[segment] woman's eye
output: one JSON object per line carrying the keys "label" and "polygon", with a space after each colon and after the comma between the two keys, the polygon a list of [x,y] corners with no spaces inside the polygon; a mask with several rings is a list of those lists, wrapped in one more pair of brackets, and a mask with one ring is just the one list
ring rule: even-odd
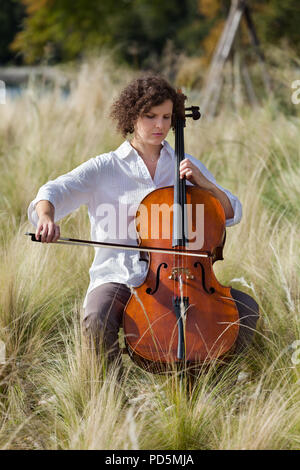
{"label": "woman's eye", "polygon": [[[154,119],[155,116],[150,115],[146,115],[145,114],[146,118],[150,119]],[[167,120],[171,119],[171,116],[164,116],[164,119],[168,119]]]}

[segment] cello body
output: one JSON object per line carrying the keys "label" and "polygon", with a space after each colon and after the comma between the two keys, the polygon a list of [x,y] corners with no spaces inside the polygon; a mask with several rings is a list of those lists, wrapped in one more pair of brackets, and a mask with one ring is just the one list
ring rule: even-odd
{"label": "cello body", "polygon": [[[204,207],[203,247],[198,251],[212,254],[206,258],[186,257],[168,254],[149,254],[148,271],[144,283],[135,288],[135,293],[131,295],[124,310],[123,325],[126,346],[130,356],[137,364],[151,372],[167,371],[181,364],[195,366],[209,362],[225,354],[234,344],[238,334],[238,312],[229,287],[221,285],[215,277],[212,265],[216,259],[216,254],[222,245],[225,229],[225,218],[224,211],[219,201],[208,192],[193,186],[186,186],[186,203],[195,208],[198,204]],[[145,197],[141,203],[143,211],[138,208],[136,229],[139,236],[140,246],[159,246],[167,249],[172,247],[172,238],[163,237],[167,232],[162,220],[157,219],[157,213],[153,221],[151,207],[163,203],[173,207],[174,190],[172,186],[155,190]],[[179,352],[180,319],[174,306],[175,301],[182,305],[180,309],[184,339],[183,351]],[[157,229],[154,232],[155,237],[142,238],[141,234],[158,224],[159,240],[157,238]],[[196,211],[191,210],[189,225],[194,233],[196,226]],[[169,232],[172,235],[173,213],[170,209]]]}

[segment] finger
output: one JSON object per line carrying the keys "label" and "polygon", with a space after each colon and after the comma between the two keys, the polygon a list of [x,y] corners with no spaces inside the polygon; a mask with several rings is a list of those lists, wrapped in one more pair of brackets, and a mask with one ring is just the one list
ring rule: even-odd
{"label": "finger", "polygon": [[185,175],[188,178],[192,176],[192,172],[193,173],[191,169],[185,169],[180,172],[180,176],[181,180]]}
{"label": "finger", "polygon": [[188,164],[189,162],[186,160],[184,160],[180,162],[180,169],[184,169]]}
{"label": "finger", "polygon": [[46,224],[44,228],[43,226],[43,229],[41,233],[41,242],[44,243],[46,242],[46,238],[48,233],[48,227]]}
{"label": "finger", "polygon": [[55,233],[54,237],[52,241],[55,242],[59,239],[60,235],[60,228],[59,226],[55,226]]}
{"label": "finger", "polygon": [[187,163],[183,165],[180,167],[180,171],[188,170],[192,170],[192,171],[194,170],[194,166],[189,162],[190,163]]}
{"label": "finger", "polygon": [[35,234],[35,239],[38,240],[41,232],[43,228],[43,225],[38,224],[37,227]]}
{"label": "finger", "polygon": [[48,243],[52,242],[53,238],[55,234],[55,228],[54,223],[53,225],[52,223],[48,225],[48,233],[46,238],[46,242]]}

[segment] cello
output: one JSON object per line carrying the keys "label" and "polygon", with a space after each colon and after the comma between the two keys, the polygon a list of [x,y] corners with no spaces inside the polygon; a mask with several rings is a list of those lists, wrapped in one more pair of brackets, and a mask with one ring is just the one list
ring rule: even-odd
{"label": "cello", "polygon": [[[136,213],[136,230],[140,248],[162,249],[166,252],[149,252],[149,260],[141,259],[149,264],[145,281],[133,290],[124,310],[123,327],[126,347],[130,357],[138,365],[150,372],[161,372],[184,367],[196,367],[201,364],[210,362],[225,355],[235,343],[239,329],[238,323],[239,319],[238,310],[230,292],[230,288],[220,284],[213,273],[213,262],[223,258],[222,254],[225,241],[225,214],[221,203],[207,191],[186,184],[185,177],[180,180],[179,171],[180,162],[185,158],[184,147],[184,129],[187,117],[192,117],[195,121],[201,117],[198,107],[183,108],[181,116],[176,116],[175,131],[175,172],[174,185],[157,189],[148,194],[141,202]],[[157,206],[163,208],[161,217],[152,209]],[[184,112],[191,111],[190,115]]]}
{"label": "cello", "polygon": [[[139,247],[73,239],[60,237],[56,243],[74,244],[120,248],[148,252],[148,268],[146,277],[143,283],[132,290],[132,294],[124,310],[123,325],[126,348],[132,360],[149,372],[169,371],[176,367],[195,366],[212,361],[225,355],[234,344],[238,334],[238,312],[229,287],[222,286],[215,277],[212,266],[215,261],[222,258],[222,251],[225,240],[225,215],[221,203],[207,191],[186,184],[185,177],[182,181],[179,176],[179,166],[184,157],[184,129],[187,117],[200,118],[199,108],[194,106],[185,109],[183,104],[182,114],[175,116],[175,170],[174,185],[158,189],[147,195],[141,202],[136,213],[136,229]],[[163,208],[162,217],[153,211],[154,207]],[[37,241],[34,234],[29,234],[33,241]],[[151,236],[147,233],[150,226]]]}

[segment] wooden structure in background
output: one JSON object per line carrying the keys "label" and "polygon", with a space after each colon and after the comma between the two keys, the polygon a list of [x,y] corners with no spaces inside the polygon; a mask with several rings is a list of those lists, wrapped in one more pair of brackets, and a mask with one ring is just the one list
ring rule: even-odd
{"label": "wooden structure in background", "polygon": [[246,63],[241,64],[238,50],[234,46],[235,41],[243,16],[245,19],[250,41],[260,64],[262,72],[262,76],[266,92],[271,92],[271,86],[270,79],[265,66],[265,62],[263,52],[261,51],[259,42],[247,0],[232,0],[228,17],[222,34],[216,47],[206,80],[206,84],[202,93],[203,99],[201,105],[201,111],[205,117],[211,117],[215,114],[222,90],[224,79],[224,69],[225,63],[232,53],[234,66],[240,68],[240,75],[244,82],[250,104],[254,105],[258,102],[248,69]]}

